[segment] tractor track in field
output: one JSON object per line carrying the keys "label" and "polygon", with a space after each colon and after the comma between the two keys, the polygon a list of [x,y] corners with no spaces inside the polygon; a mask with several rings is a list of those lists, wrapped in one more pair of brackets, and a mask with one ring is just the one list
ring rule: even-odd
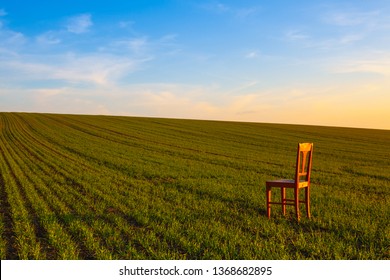
{"label": "tractor track in field", "polygon": [[[31,201],[28,199],[24,185],[21,182],[18,175],[16,174],[14,169],[7,156],[3,154],[5,163],[7,165],[9,173],[8,175],[10,175],[17,188],[16,190],[20,195],[22,201],[20,203],[25,206],[28,213],[28,218],[32,225],[35,232],[35,237],[40,241],[45,244],[45,247],[50,247],[50,245],[46,242],[47,238],[47,233],[45,229],[41,225],[38,220],[36,212],[32,206]],[[19,221],[16,221],[17,217],[13,217],[13,222],[16,223]]]}
{"label": "tractor track in field", "polygon": [[[3,230],[2,234],[6,241],[6,245],[5,249],[6,259],[17,259],[18,255],[16,248],[15,241],[15,237],[13,221],[11,213],[12,213],[12,208],[9,202],[8,194],[5,188],[5,183],[4,178],[2,173],[0,171],[0,190],[1,202],[0,211],[3,218],[3,224],[4,222]],[[5,155],[0,144],[0,153],[1,155],[0,160],[5,162]]]}
{"label": "tractor track in field", "polygon": [[[17,141],[18,146],[22,148],[18,152],[24,151],[27,158],[34,158],[30,162],[30,164],[34,164],[34,160],[35,160],[47,166],[55,172],[64,178],[72,188],[76,190],[77,194],[82,196],[77,198],[84,198],[86,194],[84,187],[78,183],[69,176],[59,169],[59,166],[54,166],[46,161],[46,159],[51,157],[42,157],[42,155],[37,155],[35,151],[33,152],[29,147],[33,146],[28,145],[28,142],[20,141],[24,137],[21,134],[15,142],[15,145]],[[63,219],[64,216],[56,212],[55,216],[59,218],[62,224],[69,222],[69,216],[74,217],[71,219],[77,220],[81,220],[85,221],[89,224],[93,219],[91,218],[104,220],[106,224],[110,224],[113,226],[118,226],[113,221],[104,216],[100,215],[94,215],[89,218],[82,215],[74,214],[69,215]],[[136,227],[140,226],[136,220],[129,215],[122,211],[118,209],[114,211],[124,220],[129,224]],[[84,247],[80,252],[84,252],[81,258],[88,259],[92,259],[94,258],[92,253],[85,253],[89,250]],[[42,167],[42,165],[37,164],[36,167],[39,168],[42,173],[49,175]],[[127,234],[122,230],[121,233],[123,241],[128,239]],[[86,203],[85,205],[93,212],[95,211],[91,204]],[[109,200],[108,202],[112,204],[116,204],[115,200]],[[107,200],[102,196],[100,197],[104,200]],[[34,138],[31,136],[30,140]],[[72,210],[73,207],[69,205]],[[39,193],[43,196],[42,192]],[[53,206],[50,208],[55,209]],[[28,140],[27,138],[23,140]]]}
{"label": "tractor track in field", "polygon": [[[63,230],[74,239],[78,239],[78,235],[75,234],[74,229],[73,231],[69,229],[69,225],[67,226],[71,220],[76,221],[81,221],[89,223],[94,219],[83,218],[83,215],[77,214],[77,209],[72,205],[68,203],[64,204],[72,211],[69,215],[64,215],[58,211],[58,207],[53,204],[53,197],[49,198],[42,191],[42,186],[35,190],[39,195],[40,197],[45,198],[46,205],[49,206],[54,216],[60,221],[60,225],[63,225]],[[91,211],[94,212],[95,210],[90,203],[87,198],[85,188],[70,177],[66,175],[63,171],[57,170],[53,165],[44,162],[44,159],[40,159],[40,163],[44,163],[65,179],[66,185],[72,186],[72,189],[67,189],[67,191],[64,190],[62,194],[57,192],[61,189],[57,187],[54,191],[57,195],[56,199],[59,200],[62,196],[62,202],[66,201],[65,197],[68,198],[71,196],[75,199],[84,201],[84,205]],[[80,248],[80,257],[83,259],[94,259],[93,253],[82,244],[84,243],[77,243]],[[42,166],[38,165],[37,166],[42,172],[48,176],[51,175],[44,170],[43,171]],[[31,151],[24,147],[24,150],[29,153],[30,157],[32,155],[37,159],[36,155],[33,155]],[[30,213],[35,211],[29,206]],[[43,219],[47,218],[44,215],[42,218]],[[91,217],[97,218],[95,215]],[[69,217],[73,217],[73,219],[69,219]],[[60,184],[62,182],[56,181]],[[30,162],[33,164],[33,161]]]}
{"label": "tractor track in field", "polygon": [[[45,199],[43,203],[48,206],[53,199],[47,198],[39,187],[38,189],[31,177],[26,174],[23,174],[29,182],[30,188],[35,185],[34,189],[26,190],[26,186],[21,183],[11,166],[10,162],[6,158],[6,163],[10,171],[10,175],[11,175],[18,188],[20,194],[24,202],[23,203],[26,207],[33,225],[35,232],[35,236],[39,242],[43,244],[42,253],[47,254],[47,258],[52,259],[56,259],[56,251],[48,241],[49,239],[45,226],[42,224],[47,217],[43,213],[38,213],[33,206],[32,201],[28,197],[27,191],[33,191],[37,193],[39,197]],[[16,146],[22,149],[12,151],[14,155],[19,155],[19,157],[24,157],[28,161],[32,162],[35,166],[39,166],[42,168],[39,164],[33,163],[33,160],[31,160],[31,155],[36,160],[38,159],[26,145],[21,141],[16,138],[14,144],[20,144]],[[91,254],[85,253],[89,251],[84,248],[82,243],[77,244],[80,248],[80,257],[87,259],[91,259]],[[62,217],[51,204],[51,209],[56,217]],[[26,170],[33,171],[29,166]],[[78,236],[73,235],[74,240]],[[26,164],[22,165],[20,166],[26,166]],[[36,203],[38,201],[33,201]],[[42,162],[41,160],[38,162]]]}
{"label": "tractor track in field", "polygon": [[[72,157],[61,152],[51,146],[43,141],[41,141],[36,137],[31,134],[28,130],[23,128],[24,134],[30,138],[33,141],[40,146],[44,147],[46,149],[57,156],[58,156],[78,165],[80,165],[84,167],[84,168],[88,170],[92,169],[92,167],[83,163],[76,159],[72,158]],[[41,132],[36,129],[29,123],[25,121],[23,122],[28,126],[30,130],[35,132],[38,136],[39,134],[42,140],[46,138]],[[49,143],[53,145],[55,143]],[[93,171],[97,171],[96,169]],[[57,146],[59,146],[58,143]]]}
{"label": "tractor track in field", "polygon": [[[241,171],[241,168],[233,164],[229,164],[222,159],[236,160],[240,161],[244,159],[243,157],[236,157],[229,155],[202,150],[195,149],[182,146],[155,141],[150,139],[127,134],[113,130],[75,120],[74,122],[66,121],[63,119],[59,120],[56,118],[49,118],[64,125],[97,138],[127,146],[145,149],[154,152],[157,150],[167,155],[172,154],[172,156],[180,156],[181,158],[204,163],[208,163],[225,167],[233,168]],[[130,143],[125,140],[118,140],[109,135],[105,136],[83,128],[74,124],[76,121],[82,125],[91,127],[95,130],[97,129],[101,131],[108,131],[119,136],[136,140],[138,144]],[[99,162],[98,158],[87,156],[72,148],[68,147],[66,149],[73,153],[77,153],[81,157],[85,157],[89,160]],[[252,160],[253,164],[261,163],[267,165],[280,167],[284,165],[270,161],[263,161],[256,159],[258,160]],[[200,155],[208,155],[221,157],[220,161],[215,159],[211,161],[209,158],[205,158]],[[144,142],[155,144],[156,148],[150,148],[153,147],[144,143]],[[110,167],[115,170],[122,168],[119,166],[114,166]],[[191,152],[190,154],[181,151],[183,150]],[[169,149],[162,149],[156,147],[165,147]],[[174,147],[174,151],[170,149]],[[129,159],[123,158],[124,160]]]}
{"label": "tractor track in field", "polygon": [[[72,120],[72,122],[67,122],[61,119],[61,123],[74,129],[79,131],[101,139],[114,142],[128,146],[135,146],[127,141],[123,140],[118,140],[111,137],[109,133],[117,135],[125,139],[133,139],[137,141],[137,143],[144,142],[156,144],[158,146],[163,146],[179,150],[184,150],[192,152],[198,154],[206,154],[214,156],[219,156],[225,158],[229,158],[238,160],[242,160],[245,158],[218,153],[202,150],[181,146],[162,142],[156,141],[151,139],[128,134],[107,128],[103,128],[99,126],[87,123],[77,120]],[[93,129],[91,131],[85,128],[73,124],[77,122],[83,126],[87,126]],[[102,134],[94,133],[93,131],[98,131],[102,131]],[[60,122],[57,118],[51,118],[59,122]],[[144,145],[144,147],[150,147],[150,145]],[[104,136],[105,133],[108,136]],[[268,163],[272,164],[271,162]]]}

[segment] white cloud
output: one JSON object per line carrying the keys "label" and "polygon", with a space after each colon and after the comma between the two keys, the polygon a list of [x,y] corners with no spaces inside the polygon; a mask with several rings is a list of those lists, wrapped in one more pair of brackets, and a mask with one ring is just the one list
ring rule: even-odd
{"label": "white cloud", "polygon": [[257,7],[252,7],[248,8],[242,8],[237,10],[236,13],[237,17],[242,19],[255,15],[259,10],[259,8]]}
{"label": "white cloud", "polygon": [[61,55],[49,55],[44,57],[38,56],[33,57],[20,55],[16,58],[5,61],[0,65],[0,71],[3,79],[10,79],[22,82],[31,81],[41,81],[54,80],[66,85],[73,85],[82,83],[92,86],[106,86],[115,84],[120,79],[136,70],[138,66],[147,60],[125,58],[118,56],[98,53],[85,55],[70,54]]}
{"label": "white cloud", "polygon": [[259,55],[258,51],[251,51],[247,53],[246,52],[245,58],[252,59],[258,58],[259,56]]}
{"label": "white cloud", "polygon": [[331,71],[337,73],[370,73],[377,74],[388,77],[390,76],[390,52],[384,51],[373,51],[375,52],[361,53],[351,53],[349,56],[341,58],[335,61],[331,62],[330,66],[328,66]]}
{"label": "white cloud", "polygon": [[175,44],[176,40],[178,37],[178,35],[176,34],[174,34],[170,33],[172,34],[167,34],[161,37],[158,41],[160,44],[169,45]]}
{"label": "white cloud", "polygon": [[289,41],[300,41],[305,40],[309,38],[309,36],[302,31],[301,30],[293,29],[295,30],[290,30],[285,33],[285,38]]}
{"label": "white cloud", "polygon": [[381,16],[381,12],[379,11],[362,12],[342,11],[335,12],[330,12],[325,14],[323,20],[327,23],[334,25],[341,26],[356,26],[360,25],[371,26],[376,25],[378,21],[378,17]]}
{"label": "white cloud", "polygon": [[113,83],[127,73],[134,71],[138,61],[121,57],[95,54],[97,55],[82,56],[72,55],[67,56],[64,62],[59,66],[54,68],[51,77],[54,79],[58,79],[67,81],[71,83],[75,83],[84,82],[99,85],[107,85]]}
{"label": "white cloud", "polygon": [[364,40],[365,38],[364,34],[358,34],[352,33],[350,34],[344,34],[337,37],[329,38],[318,39],[314,39],[308,40],[304,42],[304,46],[308,48],[312,48],[325,50],[336,49],[353,45],[359,42]]}
{"label": "white cloud", "polygon": [[[284,39],[291,42],[299,43],[304,47],[325,50],[345,48],[349,46],[357,46],[357,44],[374,44],[381,36],[379,32],[390,29],[390,18],[386,11],[376,10],[361,11],[354,9],[347,9],[339,7],[338,10],[334,9],[321,12],[319,17],[322,24],[319,28],[308,26],[304,29],[291,29],[284,33]],[[371,42],[370,39],[375,40]]]}
{"label": "white cloud", "polygon": [[66,25],[66,30],[71,33],[80,34],[88,32],[90,27],[93,25],[92,19],[90,14],[81,14],[83,15],[79,15],[72,17],[68,18]]}
{"label": "white cloud", "polygon": [[341,47],[345,47],[364,40],[366,35],[365,32],[361,32],[353,30],[351,31],[346,31],[342,34],[333,35],[332,37],[322,36],[320,34],[316,34],[315,31],[310,35],[299,30],[290,30],[284,33],[284,39],[290,42],[297,43],[306,48],[312,48],[326,50],[332,49],[336,49]]}
{"label": "white cloud", "polygon": [[360,41],[365,38],[364,37],[362,34],[347,34],[343,36],[338,40],[340,44],[348,44]]}
{"label": "white cloud", "polygon": [[122,51],[124,50],[133,52],[137,54],[142,53],[144,52],[149,44],[147,37],[143,36],[144,37],[139,37],[127,39],[118,40],[114,41],[110,44],[110,46],[113,50],[118,49]]}
{"label": "white cloud", "polygon": [[38,89],[31,90],[35,95],[40,97],[43,98],[59,95],[64,94],[66,94],[69,89],[67,88],[42,88]]}
{"label": "white cloud", "polygon": [[122,28],[132,28],[135,23],[134,21],[120,21],[118,24],[119,27]]}
{"label": "white cloud", "polygon": [[230,9],[230,7],[222,3],[218,2],[214,3],[204,4],[203,3],[200,7],[208,11],[216,13],[225,13],[229,11]]}
{"label": "white cloud", "polygon": [[255,15],[261,10],[258,6],[246,7],[239,7],[231,5],[227,5],[223,3],[219,2],[212,2],[214,3],[209,3],[198,6],[202,9],[212,13],[223,15],[228,15],[233,17],[239,19],[243,20]]}
{"label": "white cloud", "polygon": [[390,29],[390,24],[389,9],[382,6],[382,9],[370,10],[342,9],[324,12],[322,16],[322,22],[331,25],[344,29],[350,30],[354,30],[356,32],[364,32],[368,33],[376,31],[382,31]]}
{"label": "white cloud", "polygon": [[36,41],[40,44],[45,45],[55,45],[61,43],[61,39],[53,32],[52,31],[48,31],[36,37]]}
{"label": "white cloud", "polygon": [[7,13],[4,9],[0,9],[0,18],[2,16],[6,16],[7,14]]}
{"label": "white cloud", "polygon": [[11,30],[3,27],[0,21],[0,48],[3,47],[9,49],[10,51],[15,50],[16,47],[19,47],[25,44],[27,40],[26,36],[22,33]]}

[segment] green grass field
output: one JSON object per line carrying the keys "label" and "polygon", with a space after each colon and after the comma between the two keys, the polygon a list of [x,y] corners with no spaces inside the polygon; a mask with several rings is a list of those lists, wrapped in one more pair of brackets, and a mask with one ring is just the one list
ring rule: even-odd
{"label": "green grass field", "polygon": [[[264,259],[390,259],[390,131],[311,126],[123,117],[12,113],[0,113],[0,237],[0,259]],[[273,206],[271,221],[265,217],[265,180],[279,178],[293,178],[297,142],[314,142],[311,203],[312,207],[312,220],[303,216],[299,224],[294,217],[293,207],[287,208],[288,214],[284,218],[278,206]]]}

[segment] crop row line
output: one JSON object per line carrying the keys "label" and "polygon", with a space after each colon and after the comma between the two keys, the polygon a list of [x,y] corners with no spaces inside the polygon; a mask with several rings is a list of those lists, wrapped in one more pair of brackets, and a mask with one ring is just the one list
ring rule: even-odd
{"label": "crop row line", "polygon": [[[86,226],[82,224],[78,226],[79,230],[81,228],[83,232],[84,230],[85,239],[88,244],[87,245],[96,247],[96,242],[92,242],[93,236],[92,232],[88,231]],[[77,200],[70,202],[77,206],[78,204],[79,208],[78,206],[79,209],[83,209],[86,204],[88,208],[89,207],[93,206],[90,201],[86,201],[82,204],[77,203]],[[65,200],[69,197],[65,190],[61,196]],[[106,251],[101,248],[95,248],[95,251],[100,251],[98,252],[102,253]],[[61,188],[58,186],[53,186],[55,190],[59,191]],[[87,222],[91,223],[92,219],[86,219]],[[54,199],[52,198],[47,198],[52,201]],[[72,180],[72,185],[76,182]],[[80,216],[82,215],[80,212],[79,214],[75,214]],[[68,178],[64,175],[61,175],[66,178]],[[50,156],[47,158],[51,158]],[[107,254],[106,252],[106,256],[107,258]]]}
{"label": "crop row line", "polygon": [[[33,205],[36,207],[41,207],[34,209],[35,215],[37,211],[44,213],[37,217],[42,219],[39,221],[50,228],[47,229],[47,233],[53,233],[48,237],[52,237],[50,241],[56,243],[62,247],[57,248],[60,250],[59,253],[63,258],[71,258],[71,255],[70,255],[60,251],[64,249],[67,250],[72,254],[77,253],[77,250],[73,250],[72,242],[69,242],[69,237],[67,242],[63,242],[60,237],[62,233],[61,228],[56,226],[56,219],[47,220],[45,217],[51,216],[55,217],[55,215],[52,215],[43,201],[40,200],[38,194],[37,196],[33,187],[33,186],[37,187],[41,185],[44,186],[44,184],[38,183],[32,184],[31,179],[32,178],[24,177],[31,182],[25,182],[24,188],[27,188],[26,194],[30,201],[33,199],[34,201]],[[23,155],[17,158],[16,157],[21,150],[20,149],[16,149],[13,151],[15,160],[18,159],[25,159],[27,155]],[[46,201],[53,201],[53,197],[47,197]],[[39,177],[35,177],[36,180],[39,180]],[[18,176],[22,177],[22,174],[18,174]],[[48,225],[47,222],[51,222]]]}
{"label": "crop row line", "polygon": [[[105,196],[100,192],[100,194],[98,190],[95,190],[95,194],[97,194],[101,197]],[[110,204],[116,204],[116,201],[111,199],[110,198],[110,202],[113,202]],[[87,237],[87,241],[90,240],[91,240],[91,236],[90,235],[88,239]],[[22,145],[23,141],[20,141],[19,144]],[[91,242],[91,243],[90,245],[96,244],[94,243],[96,242]],[[41,159],[41,163],[45,162],[43,161],[45,160]],[[47,158],[51,158],[49,155]],[[22,150],[24,150],[27,148],[25,147],[23,148],[26,148]],[[118,205],[115,206],[118,208]],[[107,196],[105,199],[107,200]],[[23,155],[26,156],[28,155]],[[22,155],[21,157],[23,157]],[[31,154],[31,151],[30,152]],[[57,187],[56,188],[57,190]]]}

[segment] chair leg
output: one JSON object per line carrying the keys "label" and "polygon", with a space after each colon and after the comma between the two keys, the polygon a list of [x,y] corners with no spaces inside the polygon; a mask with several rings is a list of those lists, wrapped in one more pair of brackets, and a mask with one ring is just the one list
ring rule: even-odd
{"label": "chair leg", "polygon": [[296,217],[298,221],[300,220],[299,205],[299,188],[295,188],[294,191],[294,198],[295,202],[294,200],[296,215]]}
{"label": "chair leg", "polygon": [[307,217],[309,218],[311,217],[310,212],[310,189],[308,186],[305,190],[305,199],[306,205]]}
{"label": "chair leg", "polygon": [[285,201],[286,197],[286,190],[283,186],[281,189],[281,194],[282,210],[282,214],[285,215],[286,213],[286,199]]}
{"label": "chair leg", "polygon": [[268,188],[267,186],[266,191],[266,196],[267,206],[266,204],[267,208],[267,215],[268,219],[270,219],[271,211],[271,203],[270,205],[271,199],[271,188]]}

